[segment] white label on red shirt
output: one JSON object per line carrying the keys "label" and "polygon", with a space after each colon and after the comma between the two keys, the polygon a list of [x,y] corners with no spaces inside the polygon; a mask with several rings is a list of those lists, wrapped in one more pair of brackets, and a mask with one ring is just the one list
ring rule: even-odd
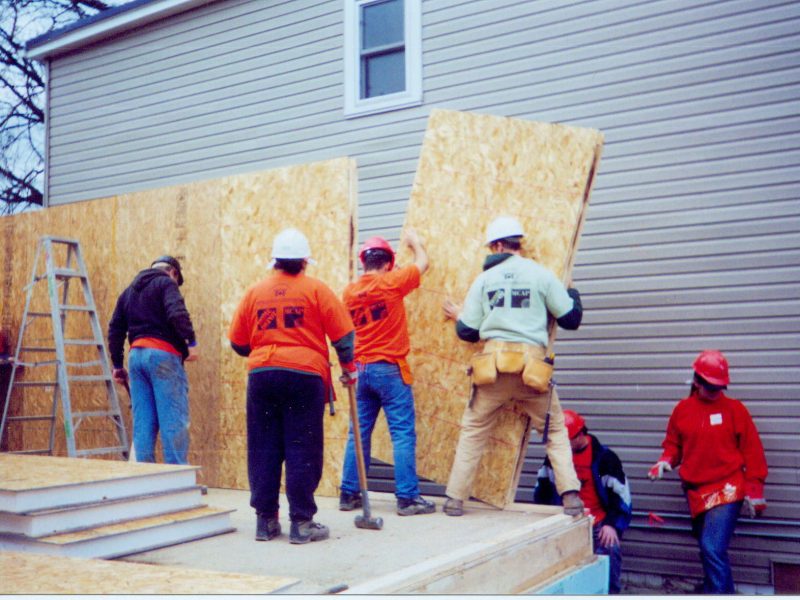
{"label": "white label on red shirt", "polygon": [[722,415],[721,413],[710,414],[710,423],[713,427],[713,425],[718,425],[722,424],[723,420]]}

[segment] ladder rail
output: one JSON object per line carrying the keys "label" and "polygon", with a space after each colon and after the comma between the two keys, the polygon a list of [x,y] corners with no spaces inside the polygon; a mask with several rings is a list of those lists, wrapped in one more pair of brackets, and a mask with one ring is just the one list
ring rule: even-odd
{"label": "ladder rail", "polygon": [[[88,276],[81,278],[81,284],[83,289],[85,304],[89,309],[89,318],[95,341],[99,342],[98,352],[100,356],[100,366],[105,383],[107,393],[111,406],[111,411],[118,416],[112,419],[117,430],[117,435],[122,446],[128,446],[127,433],[121,415],[120,403],[114,383],[104,336],[104,332],[100,325],[93,293],[89,284]],[[74,247],[77,266],[80,272],[86,275],[88,272],[80,246],[77,243]],[[66,304],[66,298],[62,304]]]}
{"label": "ladder rail", "polygon": [[48,293],[51,303],[52,325],[58,363],[56,367],[57,373],[57,379],[60,383],[59,388],[64,428],[68,455],[75,456],[77,451],[75,440],[75,435],[70,398],[70,389],[66,365],[66,354],[64,344],[64,327],[65,321],[59,309],[58,290],[58,283],[56,278],[52,242],[51,238],[45,238],[44,243],[47,271]]}

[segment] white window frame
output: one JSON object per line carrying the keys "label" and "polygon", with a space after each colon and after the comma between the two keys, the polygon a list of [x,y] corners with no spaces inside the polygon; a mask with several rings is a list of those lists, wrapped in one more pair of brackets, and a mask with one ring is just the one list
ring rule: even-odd
{"label": "white window frame", "polygon": [[404,0],[405,68],[405,91],[368,98],[360,99],[361,66],[359,38],[360,34],[359,19],[361,7],[374,3],[380,0],[344,0],[344,116],[349,118],[389,111],[422,104],[422,47],[421,0]]}

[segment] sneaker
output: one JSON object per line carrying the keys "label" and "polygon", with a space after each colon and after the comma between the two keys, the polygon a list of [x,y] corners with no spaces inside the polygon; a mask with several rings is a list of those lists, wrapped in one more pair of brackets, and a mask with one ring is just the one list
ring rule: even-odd
{"label": "sneaker", "polygon": [[263,514],[257,514],[257,520],[255,540],[260,541],[267,541],[273,539],[281,534],[281,527],[277,516],[270,516]]}
{"label": "sneaker", "polygon": [[352,493],[343,490],[340,495],[339,504],[339,511],[351,511],[362,507],[363,504],[360,492]]}
{"label": "sneaker", "polygon": [[443,511],[446,515],[451,516],[462,516],[464,513],[463,506],[463,502],[464,501],[448,497],[443,507]]}
{"label": "sneaker", "polygon": [[292,522],[290,530],[290,543],[295,544],[303,544],[328,539],[329,535],[329,528],[313,521],[308,521]]}
{"label": "sneaker", "polygon": [[566,515],[573,516],[580,516],[584,514],[584,504],[580,498],[577,491],[567,491],[562,496],[563,511]]}
{"label": "sneaker", "polygon": [[401,516],[408,516],[420,514],[430,514],[435,512],[436,508],[435,503],[432,502],[425,499],[421,496],[417,496],[414,498],[397,498],[397,514]]}

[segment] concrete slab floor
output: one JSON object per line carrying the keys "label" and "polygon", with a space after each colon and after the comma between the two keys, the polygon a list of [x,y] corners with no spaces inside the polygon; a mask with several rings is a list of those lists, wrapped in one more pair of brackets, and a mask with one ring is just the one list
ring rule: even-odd
{"label": "concrete slab floor", "polygon": [[302,582],[281,593],[294,594],[321,594],[343,586],[352,586],[458,549],[468,544],[488,540],[559,512],[558,508],[519,504],[500,510],[475,502],[465,503],[466,513],[460,517],[450,517],[441,512],[443,498],[429,497],[437,503],[437,513],[405,517],[397,516],[395,496],[384,493],[369,493],[372,516],[384,518],[382,530],[366,530],[355,528],[354,519],[361,511],[343,512],[338,510],[338,498],[317,497],[318,512],[314,519],[331,529],[331,539],[302,545],[290,545],[288,511],[285,497],[281,498],[282,536],[266,542],[255,542],[255,514],[249,503],[249,491],[209,489],[205,502],[213,507],[237,509],[230,517],[235,532],[124,557],[119,560],[228,572],[295,577]]}

